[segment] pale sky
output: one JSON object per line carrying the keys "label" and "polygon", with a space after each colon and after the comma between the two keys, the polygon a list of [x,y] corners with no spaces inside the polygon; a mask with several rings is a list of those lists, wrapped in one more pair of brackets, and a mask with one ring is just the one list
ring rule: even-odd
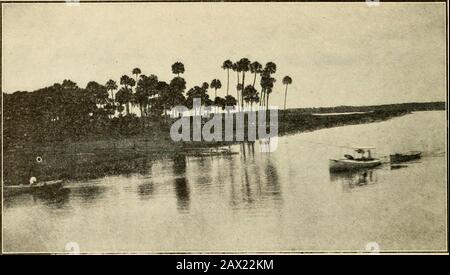
{"label": "pale sky", "polygon": [[[294,80],[288,91],[288,107],[308,107],[438,101],[445,100],[445,3],[382,3],[378,6],[370,7],[363,3],[148,3],[82,4],[76,7],[63,4],[3,4],[2,63],[2,91],[10,93],[20,90],[32,91],[69,78],[83,87],[91,80],[104,84],[110,77],[118,82],[121,74],[131,75],[132,68],[139,67],[144,74],[156,74],[162,80],[171,81],[171,64],[177,61],[184,62],[186,69],[185,77],[188,88],[219,77],[223,85],[218,95],[224,96],[226,92],[226,72],[220,68],[226,58],[235,61],[244,57],[264,63],[271,61],[277,63],[277,81],[270,104],[282,106],[284,90],[281,80],[287,74]],[[235,96],[236,74],[230,73],[230,93]],[[247,84],[253,77],[246,74]]]}

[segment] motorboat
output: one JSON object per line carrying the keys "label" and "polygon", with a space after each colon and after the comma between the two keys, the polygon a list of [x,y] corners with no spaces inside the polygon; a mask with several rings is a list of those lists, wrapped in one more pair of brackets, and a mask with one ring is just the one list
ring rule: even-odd
{"label": "motorboat", "polygon": [[359,169],[366,168],[370,168],[378,166],[382,163],[381,159],[373,157],[373,154],[376,148],[372,147],[365,147],[359,146],[361,147],[354,147],[350,148],[352,153],[345,154],[343,158],[335,159],[330,159],[329,167],[331,171],[346,171]]}

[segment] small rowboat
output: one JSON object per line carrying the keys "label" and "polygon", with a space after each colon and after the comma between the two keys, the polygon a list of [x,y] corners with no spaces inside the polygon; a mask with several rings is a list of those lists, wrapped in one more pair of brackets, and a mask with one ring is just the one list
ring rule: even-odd
{"label": "small rowboat", "polygon": [[3,186],[3,194],[6,195],[14,195],[27,193],[46,192],[53,192],[57,191],[62,187],[63,181],[61,180],[54,180],[52,181],[48,181],[37,183],[31,186],[29,185],[21,185]]}
{"label": "small rowboat", "polygon": [[392,163],[396,163],[405,162],[413,160],[420,159],[421,157],[422,152],[416,151],[410,151],[406,153],[401,153],[391,154],[390,157],[390,162]]}

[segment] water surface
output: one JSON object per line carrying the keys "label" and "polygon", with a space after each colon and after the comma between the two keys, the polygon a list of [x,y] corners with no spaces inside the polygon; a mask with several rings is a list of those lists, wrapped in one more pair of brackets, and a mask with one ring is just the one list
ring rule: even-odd
{"label": "water surface", "polygon": [[[146,158],[135,160],[137,169],[132,173],[81,182],[68,182],[64,191],[56,197],[24,195],[5,198],[3,212],[3,247],[5,251],[65,252],[66,243],[77,242],[81,252],[113,252],[224,251],[365,251],[367,243],[377,242],[381,251],[401,251],[446,250],[447,207],[445,123],[445,112],[433,111],[415,113],[383,122],[326,129],[280,137],[277,151],[270,153],[259,153],[259,143],[232,146],[233,150],[241,153],[236,155],[196,158],[179,156],[157,160]],[[354,173],[329,174],[328,159],[337,157],[343,152],[338,146],[351,146],[358,145],[375,146],[380,157],[397,151],[415,150],[424,151],[424,157],[419,161],[393,166],[384,163],[380,168]]]}

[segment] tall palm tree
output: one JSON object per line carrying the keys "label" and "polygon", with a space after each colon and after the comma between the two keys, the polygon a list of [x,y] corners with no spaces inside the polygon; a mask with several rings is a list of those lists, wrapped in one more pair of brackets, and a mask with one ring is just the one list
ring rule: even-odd
{"label": "tall palm tree", "polygon": [[115,91],[118,87],[115,81],[111,79],[107,81],[105,85],[108,91],[111,91],[111,99],[114,100],[114,89]]}
{"label": "tall palm tree", "polygon": [[243,93],[245,102],[248,102],[246,103],[250,104],[250,112],[252,109],[253,103],[255,103],[259,102],[259,98],[257,90],[251,85],[249,85],[244,89]]}
{"label": "tall palm tree", "polygon": [[272,89],[276,80],[272,77],[270,77],[268,73],[264,72],[262,75],[261,82],[261,87],[263,92],[262,97],[263,100],[265,101],[262,106],[266,105],[266,110],[268,107],[269,94],[272,92]]}
{"label": "tall palm tree", "polygon": [[210,85],[211,89],[212,87],[215,91],[215,95],[214,98],[218,97],[217,96],[217,89],[219,89],[223,86],[222,85],[219,79],[213,79]]}
{"label": "tall palm tree", "polygon": [[[242,59],[238,61],[238,66],[242,72],[242,86],[244,89],[245,85],[245,72],[248,72],[250,68],[249,69],[250,61],[250,60],[246,58],[242,58]],[[241,91],[241,106],[243,109],[244,102],[243,98],[243,94]]]}
{"label": "tall palm tree", "polygon": [[227,70],[227,96],[229,93],[229,73],[230,69],[234,68],[233,67],[233,65],[232,61],[228,60],[225,60],[223,63],[222,68],[225,70]]}
{"label": "tall palm tree", "polygon": [[254,62],[250,64],[250,69],[251,73],[253,73],[254,74],[253,87],[255,86],[257,74],[262,72],[262,66],[259,62],[255,61]]}
{"label": "tall palm tree", "polygon": [[183,63],[179,62],[175,62],[172,66],[172,70],[173,74],[176,74],[179,78],[179,75],[185,72],[185,68]]}
{"label": "tall palm tree", "polygon": [[284,110],[286,110],[286,101],[287,95],[288,85],[292,84],[292,78],[288,76],[285,76],[282,81],[283,84],[286,85],[284,101]]}
{"label": "tall palm tree", "polygon": [[137,84],[138,81],[138,77],[141,73],[141,70],[139,68],[135,68],[132,70],[132,74],[135,75],[135,80]]}
{"label": "tall palm tree", "polygon": [[[268,80],[270,80],[271,76],[271,75],[275,73],[277,68],[275,63],[273,62],[267,62],[264,69],[261,73],[261,77],[264,78],[264,77],[267,79],[266,82],[269,83]],[[263,106],[265,104],[267,109],[268,106],[267,101],[268,98],[267,87],[263,90],[262,101]],[[276,80],[272,81],[275,82],[275,81]],[[271,88],[270,91],[271,93]]]}
{"label": "tall palm tree", "polygon": [[234,62],[232,66],[232,70],[236,72],[237,73],[237,77],[236,92],[237,105],[239,108],[239,98],[240,100],[239,94],[240,80],[239,75],[241,70],[238,64],[238,62]]}

